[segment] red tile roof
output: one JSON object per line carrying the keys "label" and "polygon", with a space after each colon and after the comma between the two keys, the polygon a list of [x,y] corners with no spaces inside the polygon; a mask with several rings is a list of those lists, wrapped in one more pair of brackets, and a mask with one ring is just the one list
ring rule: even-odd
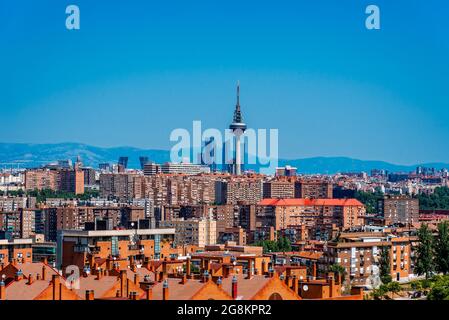
{"label": "red tile roof", "polygon": [[27,280],[23,279],[19,281],[14,281],[9,284],[6,288],[6,300],[32,300],[34,299],[49,286],[52,284],[46,280],[35,280],[31,285],[27,284]]}

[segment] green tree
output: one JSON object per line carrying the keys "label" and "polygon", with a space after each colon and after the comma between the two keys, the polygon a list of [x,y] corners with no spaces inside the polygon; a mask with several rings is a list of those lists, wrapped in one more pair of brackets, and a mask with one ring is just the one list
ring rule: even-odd
{"label": "green tree", "polygon": [[334,272],[335,274],[339,274],[341,277],[343,283],[345,277],[346,271],[346,269],[342,266],[339,264],[334,264],[330,266],[329,270],[330,272]]}
{"label": "green tree", "polygon": [[393,296],[401,291],[401,287],[399,283],[395,281],[389,282],[387,286],[388,292],[391,292],[393,297],[395,297]]}
{"label": "green tree", "polygon": [[419,291],[423,289],[421,281],[417,280],[410,282],[410,286],[412,290]]}
{"label": "green tree", "polygon": [[437,187],[432,194],[422,194],[418,195],[420,209],[428,210],[443,209],[449,209],[449,187]]}
{"label": "green tree", "polygon": [[419,242],[418,246],[416,250],[416,259],[415,270],[418,275],[425,275],[427,280],[431,275],[435,268],[433,258],[433,238],[432,234],[430,230],[426,224],[422,224],[418,232],[418,236]]}
{"label": "green tree", "polygon": [[427,297],[429,301],[430,300],[449,300],[449,276],[447,275],[441,277],[437,277],[435,283],[433,284],[431,289]]}
{"label": "green tree", "polygon": [[292,250],[291,243],[289,239],[285,237],[281,237],[276,241],[264,240],[256,242],[254,245],[263,247],[263,251],[264,253],[273,252],[287,252]]}
{"label": "green tree", "polygon": [[380,263],[380,276],[382,283],[386,284],[391,283],[392,279],[390,271],[391,270],[390,265],[390,252],[388,248],[386,247],[382,247]]}
{"label": "green tree", "polygon": [[365,205],[367,214],[368,213],[377,213],[378,204],[378,200],[382,199],[384,195],[383,193],[377,190],[373,192],[356,191],[354,197]]}
{"label": "green tree", "polygon": [[375,300],[380,300],[385,297],[385,296],[388,292],[388,288],[387,285],[383,284],[377,289],[374,289],[371,294]]}
{"label": "green tree", "polygon": [[441,272],[446,275],[449,271],[449,222],[445,221],[438,225],[438,234],[434,241],[435,263],[435,267],[438,272]]}

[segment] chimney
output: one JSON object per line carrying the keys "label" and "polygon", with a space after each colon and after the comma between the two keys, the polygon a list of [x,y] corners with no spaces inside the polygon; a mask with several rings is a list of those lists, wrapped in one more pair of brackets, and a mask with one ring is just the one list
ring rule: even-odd
{"label": "chimney", "polygon": [[237,297],[237,278],[234,274],[232,281],[232,298],[235,300]]}
{"label": "chimney", "polygon": [[46,269],[45,265],[43,266],[42,267],[42,280],[46,280]]}
{"label": "chimney", "polygon": [[36,275],[36,280],[40,280],[40,275],[38,272]]}
{"label": "chimney", "polygon": [[34,279],[31,273],[30,275],[29,273],[28,280],[27,284],[30,285],[34,282]]}
{"label": "chimney", "polygon": [[94,290],[86,290],[85,295],[85,300],[91,301],[94,300]]}
{"label": "chimney", "polygon": [[16,273],[15,275],[15,279],[13,280],[18,281],[22,280],[23,274],[20,268]]}
{"label": "chimney", "polygon": [[223,269],[223,276],[224,278],[228,278],[229,274],[229,268],[231,267],[227,266],[224,266]]}
{"label": "chimney", "polygon": [[186,284],[187,282],[187,277],[186,273],[183,273],[182,279],[180,283],[182,284]]}
{"label": "chimney", "polygon": [[167,259],[166,257],[162,263],[162,268],[163,270],[162,269],[163,275],[163,279],[165,279],[167,275]]}
{"label": "chimney", "polygon": [[297,291],[297,286],[298,282],[296,277],[297,276],[293,275],[292,280],[292,289],[295,293],[299,293]]}
{"label": "chimney", "polygon": [[149,260],[149,258],[148,257],[144,257],[143,267],[148,268]]}
{"label": "chimney", "polygon": [[136,272],[136,274],[134,274],[134,284],[138,285],[140,281],[139,282],[140,278],[139,280],[139,276]]}
{"label": "chimney", "polygon": [[145,289],[146,295],[146,299],[148,300],[152,300],[153,293],[152,290],[152,286],[148,285],[147,285]]}
{"label": "chimney", "polygon": [[102,276],[102,270],[103,269],[99,268],[97,270],[96,280],[100,280]]}
{"label": "chimney", "polygon": [[203,274],[201,282],[205,283],[208,282],[209,278],[209,273],[206,269]]}
{"label": "chimney", "polygon": [[249,261],[249,266],[248,264],[246,279],[251,279],[252,275],[252,270],[251,261]]}
{"label": "chimney", "polygon": [[263,275],[267,272],[267,268],[265,267],[267,267],[266,262],[265,260],[262,260],[262,275]]}
{"label": "chimney", "polygon": [[186,261],[186,271],[187,277],[190,277],[191,273],[191,260],[189,256]]}
{"label": "chimney", "polygon": [[130,291],[129,298],[131,300],[137,300],[137,292],[133,291],[131,293]]}
{"label": "chimney", "polygon": [[337,271],[336,276],[336,283],[341,286],[342,284],[342,277],[339,271],[338,273]]}
{"label": "chimney", "polygon": [[0,280],[0,300],[5,300],[6,298],[6,293],[5,284],[3,280]]}
{"label": "chimney", "polygon": [[164,280],[163,287],[163,300],[168,300],[169,296],[168,280],[166,280],[168,279]]}
{"label": "chimney", "polygon": [[[58,274],[56,274],[52,276],[52,300],[57,300],[61,298],[60,296],[61,290],[60,283],[60,279]],[[59,293],[58,291],[59,289]]]}
{"label": "chimney", "polygon": [[334,277],[332,273],[329,273],[328,277],[329,289],[329,297],[331,298],[333,297],[333,293],[335,284]]}
{"label": "chimney", "polygon": [[125,282],[127,279],[126,270],[121,270],[120,273],[120,297],[125,297]]}
{"label": "chimney", "polygon": [[292,284],[292,276],[286,276],[285,279],[285,284],[290,288]]}

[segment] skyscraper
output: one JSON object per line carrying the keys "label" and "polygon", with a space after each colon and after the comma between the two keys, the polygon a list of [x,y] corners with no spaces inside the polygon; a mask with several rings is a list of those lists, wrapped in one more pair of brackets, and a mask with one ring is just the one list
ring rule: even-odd
{"label": "skyscraper", "polygon": [[128,165],[128,157],[121,156],[123,157],[119,157],[119,159],[118,164],[122,166],[123,166],[124,169],[126,169]]}
{"label": "skyscraper", "polygon": [[217,148],[214,137],[210,137],[205,141],[204,150],[205,154],[201,156],[201,164],[204,165],[208,165],[210,168],[212,173],[216,171],[216,158],[215,160],[216,148]]}
{"label": "skyscraper", "polygon": [[235,158],[233,174],[240,175],[241,173],[241,166],[242,162],[241,153],[241,137],[246,129],[247,127],[243,120],[240,106],[239,97],[239,81],[237,87],[237,102],[236,107],[234,113],[233,121],[230,125],[229,128],[233,131],[235,139]]}
{"label": "skyscraper", "polygon": [[145,163],[146,165],[149,161],[149,158],[146,156],[141,156],[140,158],[139,156],[140,165],[142,170],[144,169]]}

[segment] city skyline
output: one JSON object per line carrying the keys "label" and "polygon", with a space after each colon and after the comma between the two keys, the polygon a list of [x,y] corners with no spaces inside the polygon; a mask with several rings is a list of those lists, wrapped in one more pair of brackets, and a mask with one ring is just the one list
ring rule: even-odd
{"label": "city skyline", "polygon": [[[443,30],[447,30],[447,21],[444,17],[446,3],[377,2],[381,10],[382,30],[372,31],[364,29],[366,3],[338,4],[334,1],[325,1],[325,5],[286,1],[282,8],[268,2],[259,2],[257,8],[231,1],[221,5],[202,2],[187,5],[179,2],[169,7],[136,1],[134,6],[108,5],[100,1],[95,4],[77,0],[81,13],[81,30],[71,32],[65,29],[65,4],[53,5],[44,0],[38,3],[22,0],[20,8],[3,2],[0,9],[1,33],[8,46],[3,50],[0,103],[5,121],[0,129],[1,141],[15,143],[60,143],[69,141],[107,147],[124,145],[152,149],[170,149],[169,134],[175,128],[190,128],[193,120],[201,120],[206,128],[226,128],[231,120],[235,102],[234,83],[240,78],[242,89],[241,102],[245,112],[245,120],[254,127],[279,129],[279,156],[289,159],[323,156],[345,156],[362,160],[375,159],[400,164],[448,162],[449,152],[445,147],[449,134],[445,121],[448,117],[449,98],[445,84],[449,71],[449,44]],[[437,3],[442,10],[432,10]],[[36,131],[35,123],[43,124]]]}

